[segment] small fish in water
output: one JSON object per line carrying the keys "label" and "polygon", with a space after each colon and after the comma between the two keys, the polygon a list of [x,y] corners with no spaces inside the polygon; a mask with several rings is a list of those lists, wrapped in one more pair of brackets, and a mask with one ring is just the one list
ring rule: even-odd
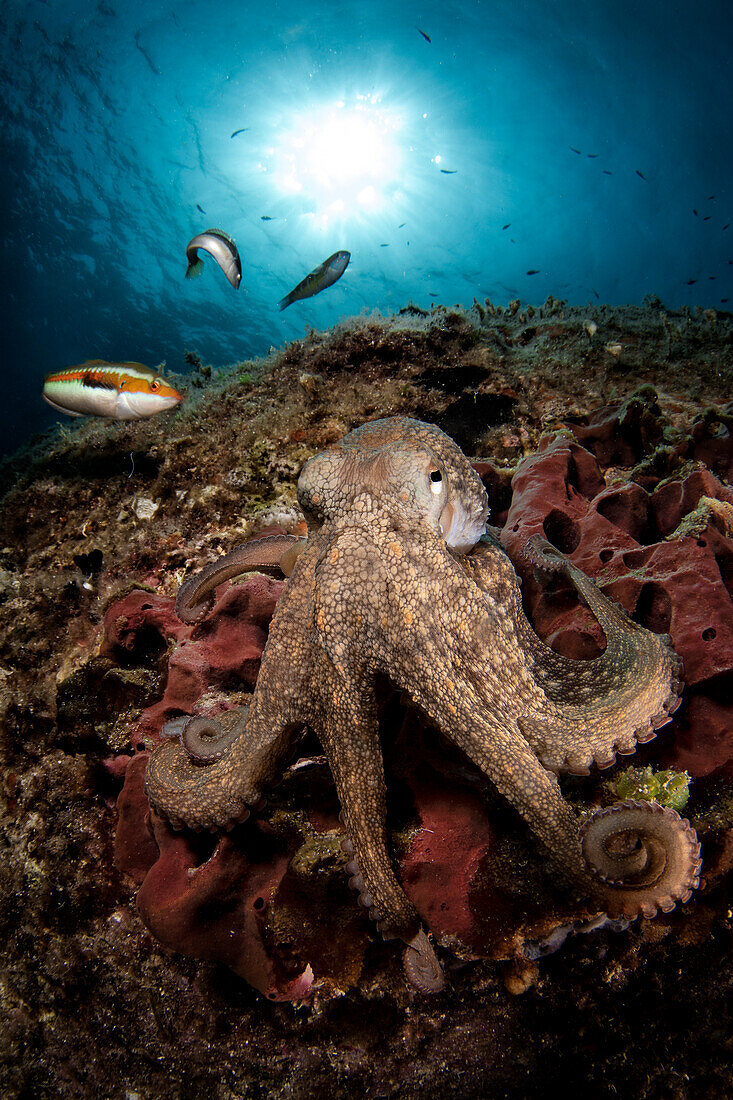
{"label": "small fish in water", "polygon": [[571,150],[572,151],[578,155],[582,155],[581,151],[574,147],[569,147]]}
{"label": "small fish in water", "polygon": [[711,195],[709,196],[708,197],[708,201],[712,201],[715,200],[716,196],[715,195]]}
{"label": "small fish in water", "polygon": [[526,275],[530,276],[539,273],[540,269],[529,269],[526,273]]}
{"label": "small fish in water", "polygon": [[218,229],[209,229],[203,233],[196,235],[188,244],[186,250],[188,265],[185,278],[196,278],[203,272],[203,261],[198,255],[198,248],[208,252],[216,261],[235,290],[239,287],[242,275],[241,262],[235,242],[229,235]]}
{"label": "small fish in water", "polygon": [[728,229],[730,224],[731,223],[729,223],[722,227],[722,229],[723,231]]}
{"label": "small fish in water", "polygon": [[419,28],[416,28],[425,40],[429,43],[431,43],[431,38],[423,31]]}
{"label": "small fish in water", "polygon": [[709,215],[705,216],[703,218],[704,221],[711,220],[711,216]]}
{"label": "small fish in water", "polygon": [[381,242],[380,247],[389,247],[389,243],[382,243]]}
{"label": "small fish in water", "polygon": [[260,217],[260,220],[265,221],[269,221],[273,220],[273,218],[269,216],[265,215],[264,215]]}
{"label": "small fish in water", "polygon": [[698,281],[695,279],[691,279],[687,281],[686,285],[693,285]]}
{"label": "small fish in water", "polygon": [[197,205],[197,209],[203,214],[206,215],[206,211],[204,210],[200,204],[195,204]]}
{"label": "small fish in water", "polygon": [[440,169],[441,173],[444,174],[456,174],[458,170],[452,170]]}
{"label": "small fish in water", "polygon": [[606,175],[612,176],[614,173],[612,171],[603,169],[603,174],[608,174]]}
{"label": "small fish in water", "polygon": [[646,181],[647,177],[639,170],[635,170],[637,175],[642,179]]}
{"label": "small fish in water", "polygon": [[133,362],[114,363],[101,360],[91,360],[78,365],[48,374],[45,379],[42,395],[45,401],[58,411],[71,416],[95,415],[120,420],[134,420],[147,418],[181,403],[182,397],[157,371],[142,364]]}
{"label": "small fish in water", "polygon": [[402,223],[396,228],[400,229],[403,228],[406,224],[407,223]]}
{"label": "small fish in water", "polygon": [[508,223],[504,225],[503,224],[502,231],[503,231],[509,228],[511,224],[512,223]]}
{"label": "small fish in water", "polygon": [[587,154],[587,157],[591,159],[595,159],[600,155],[596,154]]}
{"label": "small fish in water", "polygon": [[242,133],[246,132],[250,129],[248,128],[240,128],[242,129],[235,130],[230,136],[232,139],[238,135]]}
{"label": "small fish in water", "polygon": [[315,295],[334,284],[343,274],[349,263],[351,255],[349,251],[341,250],[334,253],[309,274],[291,291],[279,302],[279,309],[282,311],[295,301],[304,299]]}

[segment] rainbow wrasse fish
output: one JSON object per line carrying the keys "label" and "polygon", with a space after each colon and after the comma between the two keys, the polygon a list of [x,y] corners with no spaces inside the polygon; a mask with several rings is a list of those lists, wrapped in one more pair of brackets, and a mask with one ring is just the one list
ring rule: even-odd
{"label": "rainbow wrasse fish", "polygon": [[188,244],[186,250],[188,265],[186,272],[186,278],[196,278],[203,272],[203,261],[198,254],[199,249],[208,252],[218,264],[229,282],[235,290],[239,287],[242,276],[242,270],[240,258],[235,241],[230,236],[220,229],[211,228],[195,236]]}
{"label": "rainbow wrasse fish", "polygon": [[183,398],[156,370],[135,362],[109,362],[101,360],[90,360],[81,364],[48,374],[45,379],[42,395],[45,401],[58,411],[71,416],[93,415],[119,420],[134,420],[146,418],[176,406]]}
{"label": "rainbow wrasse fish", "polygon": [[351,257],[350,251],[340,250],[331,255],[309,274],[279,302],[279,309],[283,310],[295,301],[304,299],[315,295],[334,284],[342,276],[348,265]]}

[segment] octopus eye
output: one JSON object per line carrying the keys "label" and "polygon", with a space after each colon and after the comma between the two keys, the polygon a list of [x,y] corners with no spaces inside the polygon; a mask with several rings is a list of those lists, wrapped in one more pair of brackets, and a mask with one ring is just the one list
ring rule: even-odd
{"label": "octopus eye", "polygon": [[441,493],[443,486],[443,476],[440,470],[434,469],[430,471],[429,476],[431,485],[430,486],[433,493],[437,495]]}

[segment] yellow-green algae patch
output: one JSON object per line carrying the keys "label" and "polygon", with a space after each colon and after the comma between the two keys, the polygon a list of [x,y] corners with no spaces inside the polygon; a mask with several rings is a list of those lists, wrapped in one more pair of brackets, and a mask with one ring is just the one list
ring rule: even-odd
{"label": "yellow-green algae patch", "polygon": [[671,769],[655,771],[649,766],[641,768],[631,767],[626,769],[609,782],[608,786],[615,797],[621,800],[632,799],[655,802],[678,811],[683,809],[689,800],[691,776],[685,771],[677,772]]}

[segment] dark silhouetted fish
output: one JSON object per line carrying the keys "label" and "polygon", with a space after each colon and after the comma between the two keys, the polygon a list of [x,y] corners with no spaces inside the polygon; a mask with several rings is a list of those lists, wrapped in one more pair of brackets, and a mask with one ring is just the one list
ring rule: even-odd
{"label": "dark silhouetted fish", "polygon": [[686,285],[693,285],[698,281],[695,279],[692,279],[688,280]]}
{"label": "dark silhouetted fish", "polygon": [[611,175],[615,174],[612,172],[604,169],[603,172],[603,174]]}
{"label": "dark silhouetted fish", "polygon": [[402,223],[397,227],[399,229],[403,228],[406,224],[407,223]]}
{"label": "dark silhouetted fish", "polygon": [[220,229],[209,229],[203,233],[196,235],[188,244],[186,250],[188,265],[186,272],[186,278],[196,278],[203,272],[203,261],[198,255],[198,249],[208,252],[217,263],[234,289],[238,289],[241,281],[242,273],[241,262],[235,242],[230,236]]}
{"label": "dark silhouetted fish", "polygon": [[452,170],[440,169],[441,173],[444,174],[456,174],[458,170]]}
{"label": "dark silhouetted fish", "polygon": [[509,228],[511,224],[512,223],[508,223],[504,225],[503,224],[502,231],[503,231]]}
{"label": "dark silhouetted fish", "polygon": [[704,221],[711,220],[711,216],[709,214],[708,216],[704,216],[703,219]]}
{"label": "dark silhouetted fish", "polygon": [[693,211],[692,211],[695,216],[699,216],[698,210],[693,208]]}
{"label": "dark silhouetted fish", "polygon": [[591,159],[596,159],[598,156],[598,154],[587,154],[587,157]]}
{"label": "dark silhouetted fish", "polygon": [[229,136],[232,138],[236,137],[238,135],[248,131],[250,129],[248,128],[242,128],[237,130],[236,130]]}
{"label": "dark silhouetted fish", "polygon": [[265,215],[261,216],[260,220],[264,221],[268,221],[273,220],[273,218],[269,216]]}
{"label": "dark silhouetted fish", "polygon": [[639,170],[635,170],[637,175],[643,180],[647,181],[647,177]]}
{"label": "dark silhouetted fish", "polygon": [[574,147],[569,147],[571,150],[572,151],[578,155],[582,155],[581,151]]}
{"label": "dark silhouetted fish", "polygon": [[333,254],[310,273],[290,292],[279,302],[279,309],[283,310],[295,301],[304,299],[315,295],[334,284],[343,274],[347,267],[350,260],[350,251],[340,250]]}
{"label": "dark silhouetted fish", "polygon": [[416,27],[416,28],[424,39],[429,43],[431,43],[431,38],[423,31],[420,28]]}
{"label": "dark silhouetted fish", "polygon": [[380,247],[389,247],[389,243],[382,243],[381,242]]}
{"label": "dark silhouetted fish", "polygon": [[540,269],[529,269],[526,273],[526,275],[531,276],[535,274],[539,273]]}
{"label": "dark silhouetted fish", "polygon": [[206,211],[202,208],[200,204],[195,204],[197,205],[197,209],[203,214],[206,215]]}
{"label": "dark silhouetted fish", "polygon": [[728,229],[730,224],[731,223],[729,223],[722,227],[722,229],[723,231]]}

